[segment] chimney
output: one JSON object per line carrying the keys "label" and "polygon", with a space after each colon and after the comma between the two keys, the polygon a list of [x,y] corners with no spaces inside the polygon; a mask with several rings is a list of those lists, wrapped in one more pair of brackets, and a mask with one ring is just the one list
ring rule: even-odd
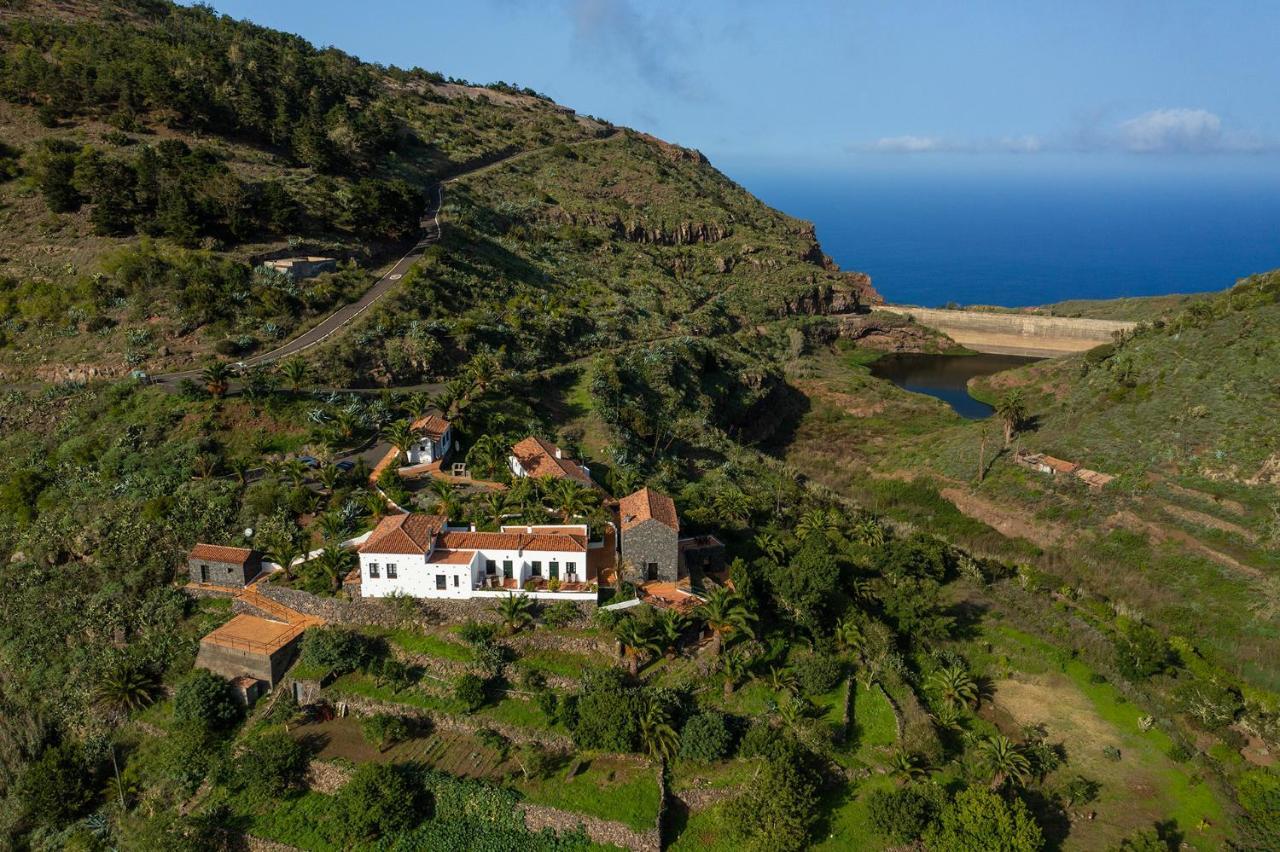
{"label": "chimney", "polygon": [[556,459],[562,459],[563,456],[562,451],[559,447],[555,447],[555,455]]}

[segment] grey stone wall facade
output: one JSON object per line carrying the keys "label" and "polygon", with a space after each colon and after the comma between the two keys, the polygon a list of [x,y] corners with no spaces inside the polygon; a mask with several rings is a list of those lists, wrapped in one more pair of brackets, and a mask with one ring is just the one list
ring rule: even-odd
{"label": "grey stone wall facade", "polygon": [[670,527],[657,520],[649,519],[622,532],[622,557],[633,564],[643,579],[675,582],[679,576],[679,562],[678,533]]}
{"label": "grey stone wall facade", "polygon": [[299,646],[299,641],[295,639],[270,654],[228,647],[208,642],[201,642],[195,665],[231,679],[242,675],[249,675],[263,681],[272,686],[279,682],[293,661]]}
{"label": "grey stone wall facade", "polygon": [[193,583],[207,583],[224,586],[243,587],[258,574],[261,568],[260,557],[255,553],[242,565],[237,563],[194,558],[189,558],[188,564],[190,578]]}

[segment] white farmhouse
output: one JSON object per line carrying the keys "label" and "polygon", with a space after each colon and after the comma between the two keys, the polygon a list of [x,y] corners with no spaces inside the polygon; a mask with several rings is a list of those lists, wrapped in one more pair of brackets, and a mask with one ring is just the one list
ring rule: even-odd
{"label": "white farmhouse", "polygon": [[362,597],[384,597],[399,593],[422,598],[466,598],[499,596],[511,593],[528,593],[541,597],[594,600],[596,593],[589,588],[596,578],[587,565],[588,534],[586,525],[554,525],[531,527],[506,526],[499,532],[481,532],[449,527],[445,516],[413,513],[385,517],[358,549]]}
{"label": "white farmhouse", "polygon": [[433,414],[419,418],[412,423],[411,428],[415,436],[415,442],[406,450],[406,462],[411,465],[433,463],[443,460],[453,446],[453,431],[450,423],[441,417]]}
{"label": "white farmhouse", "polygon": [[513,446],[508,461],[514,477],[539,479],[543,477],[564,478],[573,480],[583,485],[599,488],[591,478],[589,469],[567,456],[562,449],[546,441],[536,437],[528,437]]}

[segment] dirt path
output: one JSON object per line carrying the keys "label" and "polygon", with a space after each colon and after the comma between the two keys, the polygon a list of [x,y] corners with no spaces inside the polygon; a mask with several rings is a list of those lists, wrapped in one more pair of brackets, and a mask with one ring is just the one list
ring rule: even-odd
{"label": "dirt path", "polygon": [[1041,547],[1049,547],[1058,544],[1066,534],[1066,530],[1059,525],[1050,522],[1035,520],[1028,515],[998,505],[984,498],[954,487],[941,489],[940,494],[967,516],[987,524],[1007,537],[1025,539]]}

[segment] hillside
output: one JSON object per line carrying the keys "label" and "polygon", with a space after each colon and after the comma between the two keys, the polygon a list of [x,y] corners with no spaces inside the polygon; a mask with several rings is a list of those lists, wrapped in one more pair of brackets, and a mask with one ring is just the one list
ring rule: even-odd
{"label": "hillside", "polygon": [[[691,327],[713,332],[789,313],[848,309],[874,294],[865,278],[838,273],[817,246],[811,226],[773,212],[709,166],[701,155],[579,115],[542,97],[501,84],[481,88],[432,73],[366,65],[333,49],[317,50],[299,39],[193,9],[150,3],[67,6],[23,2],[0,12],[0,179],[0,270],[5,328],[0,344],[0,371],[12,380],[179,370],[214,354],[239,358],[272,348],[371,286],[376,271],[412,243],[434,182],[510,157],[513,172],[494,171],[449,193],[445,215],[454,247],[442,266],[422,271],[418,281],[446,299],[427,299],[405,287],[387,329],[413,320],[433,325],[431,348],[451,349],[452,323],[505,325],[502,314],[568,312],[575,344],[523,356],[529,364],[670,329],[669,318],[699,307]],[[303,253],[343,259],[341,271],[297,284],[253,269],[261,258]],[[497,292],[505,302],[495,317],[467,315]],[[421,382],[423,369],[390,371],[385,381]],[[497,348],[512,342],[502,333],[479,336],[475,344]],[[580,145],[617,136],[608,146]]]}

